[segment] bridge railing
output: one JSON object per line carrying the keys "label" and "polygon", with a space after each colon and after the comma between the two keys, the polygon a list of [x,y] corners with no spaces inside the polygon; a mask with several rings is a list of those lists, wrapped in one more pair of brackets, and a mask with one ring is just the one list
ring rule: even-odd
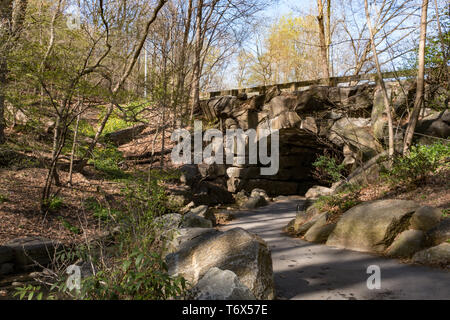
{"label": "bridge railing", "polygon": [[[292,82],[280,84],[259,86],[247,88],[216,91],[202,93],[201,98],[206,99],[221,96],[228,96],[226,95],[236,96],[241,93],[256,93],[260,94],[264,93],[269,89],[275,87],[281,90],[295,91],[303,87],[307,87],[313,85],[325,85],[328,79],[322,78],[321,79]],[[340,83],[356,82],[361,81],[376,81],[378,76],[375,72],[370,74],[365,74],[349,76],[335,77],[330,77],[329,82],[331,86],[336,86]],[[386,72],[382,73],[383,78],[385,81],[390,79],[409,78],[414,77],[416,73],[416,70],[401,70],[403,71]]]}

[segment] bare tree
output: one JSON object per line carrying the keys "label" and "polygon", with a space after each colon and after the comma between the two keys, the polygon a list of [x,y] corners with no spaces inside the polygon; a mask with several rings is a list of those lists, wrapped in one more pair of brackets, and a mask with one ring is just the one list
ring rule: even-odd
{"label": "bare tree", "polygon": [[324,9],[322,0],[317,0],[318,12],[317,20],[319,27],[320,51],[322,59],[322,68],[323,76],[326,80],[326,83],[329,84],[329,59],[328,52],[330,35],[329,36],[330,28],[330,4],[331,6],[330,0],[327,0],[327,4],[328,8],[327,13],[327,23],[326,23],[328,32],[327,36],[325,30],[324,13]]}
{"label": "bare tree", "polygon": [[110,102],[105,115],[97,130],[94,138],[76,168],[80,172],[88,162],[88,158],[97,144],[104,129],[109,119],[118,103],[116,99],[116,95],[123,86],[130,75],[141,53],[150,30],[150,26],[154,23],[160,10],[168,0],[159,0],[157,5],[153,10],[150,16],[144,25],[144,30],[134,45],[132,53],[128,59],[123,73],[119,76],[117,82],[112,86],[111,93],[111,102]]}
{"label": "bare tree", "polygon": [[388,95],[382,74],[375,42],[374,33],[371,20],[369,11],[368,0],[364,0],[365,4],[365,12],[366,16],[367,24],[369,30],[371,47],[372,47],[373,59],[375,63],[377,72],[377,78],[383,94],[386,115],[388,120],[389,140],[389,152],[388,152],[390,159],[394,154],[394,136],[392,116],[391,111],[391,107]]}
{"label": "bare tree", "polygon": [[424,86],[425,64],[425,52],[427,29],[427,20],[428,0],[423,0],[422,5],[421,23],[420,32],[420,37],[418,57],[418,68],[417,83],[417,87],[414,105],[405,134],[403,149],[404,154],[408,153],[410,147],[412,142],[415,129],[417,122],[419,117],[420,111],[424,103]]}

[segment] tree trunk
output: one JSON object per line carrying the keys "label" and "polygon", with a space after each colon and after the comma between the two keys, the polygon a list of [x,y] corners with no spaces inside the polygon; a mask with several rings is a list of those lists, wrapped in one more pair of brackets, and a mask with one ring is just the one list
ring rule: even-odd
{"label": "tree trunk", "polygon": [[[179,69],[177,77],[177,81],[176,92],[174,101],[174,105],[175,111],[178,107],[180,111],[179,114],[180,117],[177,122],[181,127],[184,123],[183,120],[187,113],[187,110],[183,107],[186,103],[185,90],[186,66],[185,68],[187,47],[188,43],[192,17],[192,10],[193,0],[189,0],[187,16],[185,20],[185,30],[183,36],[183,41],[180,53],[179,62]],[[178,104],[183,105],[179,108]]]}
{"label": "tree trunk", "polygon": [[426,43],[427,23],[427,18],[428,0],[423,0],[421,17],[420,36],[419,48],[418,57],[418,66],[417,87],[415,100],[412,114],[411,114],[408,125],[406,131],[404,140],[403,153],[406,154],[408,153],[412,142],[415,129],[421,109],[423,105],[424,101],[424,84],[425,62],[425,47]]}
{"label": "tree trunk", "polygon": [[5,133],[4,135],[5,123],[4,115],[5,103],[5,95],[6,83],[7,65],[6,58],[3,54],[0,58],[0,145],[5,143],[6,142]]}
{"label": "tree trunk", "polygon": [[[81,117],[81,113],[78,113],[76,121],[75,130],[74,134],[72,147],[70,159],[69,178],[68,185],[70,186],[72,185],[73,167],[74,159],[76,148],[78,135],[80,118]],[[80,104],[80,109],[82,108],[82,104]]]}
{"label": "tree trunk", "polygon": [[394,154],[394,135],[392,118],[391,109],[389,98],[387,92],[383,78],[376,48],[374,36],[374,30],[372,29],[372,25],[369,13],[368,0],[365,0],[365,11],[367,23],[370,35],[370,41],[373,53],[373,58],[376,66],[377,72],[377,76],[383,95],[385,107],[385,111],[388,119],[389,141],[389,149],[388,154],[391,159]]}
{"label": "tree trunk", "polygon": [[434,0],[435,7],[436,19],[438,29],[438,33],[441,45],[442,55],[443,60],[442,64],[443,68],[443,72],[447,75],[447,89],[449,88],[450,82],[450,74],[448,71],[447,62],[448,64],[447,48],[441,27],[439,10],[437,2],[437,0]]}
{"label": "tree trunk", "polygon": [[327,46],[326,39],[324,22],[323,5],[322,0],[317,0],[318,10],[318,14],[317,19],[319,27],[320,52],[321,53],[322,65],[322,70],[323,76],[325,79],[327,85],[329,85],[329,63],[327,55]]}
{"label": "tree trunk", "polygon": [[197,8],[196,23],[195,48],[195,52],[193,74],[192,102],[191,109],[190,117],[190,121],[193,121],[193,117],[194,111],[199,105],[200,80],[201,76],[201,57],[202,45],[201,41],[202,35],[201,37],[202,32],[201,27],[202,20],[203,0],[198,0]]}

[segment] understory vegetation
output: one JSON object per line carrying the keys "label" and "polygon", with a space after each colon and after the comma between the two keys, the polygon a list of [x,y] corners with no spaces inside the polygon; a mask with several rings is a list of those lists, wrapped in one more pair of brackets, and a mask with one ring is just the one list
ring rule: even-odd
{"label": "understory vegetation", "polygon": [[[397,155],[390,162],[388,157],[382,157],[378,159],[379,173],[378,182],[369,185],[365,184],[356,184],[344,183],[339,192],[329,196],[321,196],[314,205],[322,211],[327,211],[333,217],[338,217],[346,211],[364,201],[367,200],[367,193],[371,193],[375,194],[375,198],[390,194],[397,191],[414,190],[428,184],[433,184],[432,178],[436,176],[441,176],[445,178],[450,173],[450,144],[442,141],[438,141],[430,145],[418,145],[412,146],[410,152],[406,155]],[[342,171],[345,167],[336,164],[336,159],[328,156],[322,156],[313,164],[318,168],[328,177],[333,178],[332,183],[342,179]],[[445,216],[448,211],[448,209],[443,211]],[[374,200],[373,196],[368,199]],[[382,191],[373,191],[378,189]]]}
{"label": "understory vegetation", "polygon": [[[83,244],[72,248],[65,248],[58,252],[51,266],[47,271],[46,275],[37,280],[42,283],[35,285],[28,285],[17,288],[15,295],[21,299],[75,299],[90,300],[121,299],[128,300],[171,299],[183,296],[186,286],[186,281],[181,277],[173,277],[168,274],[168,268],[163,257],[166,250],[164,237],[173,237],[173,234],[163,235],[160,227],[156,218],[166,213],[168,200],[162,183],[167,179],[172,179],[172,173],[166,173],[158,171],[153,173],[153,177],[149,182],[135,176],[132,182],[128,180],[121,191],[123,202],[114,208],[104,206],[94,198],[87,199],[85,205],[87,210],[91,210],[100,221],[104,230],[109,230],[102,238],[92,241],[87,241]],[[70,280],[66,272],[74,264],[82,268],[82,279],[78,289],[69,286],[77,284]],[[77,233],[82,231],[66,222],[66,227]],[[55,199],[54,208],[59,203]]]}

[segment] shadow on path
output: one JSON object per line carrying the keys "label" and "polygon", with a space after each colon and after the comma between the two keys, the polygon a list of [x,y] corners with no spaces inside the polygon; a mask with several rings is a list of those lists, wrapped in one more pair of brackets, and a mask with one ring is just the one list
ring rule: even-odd
{"label": "shadow on path", "polygon": [[[278,299],[445,299],[450,300],[450,273],[442,270],[421,266],[405,264],[393,259],[388,259],[380,256],[330,247],[311,243],[290,237],[282,232],[283,227],[296,216],[296,206],[304,200],[299,199],[273,203],[265,207],[250,211],[241,211],[235,214],[235,219],[221,229],[226,230],[237,227],[245,229],[262,237],[268,244],[272,253],[274,277]],[[369,276],[366,269],[371,265],[378,265],[381,270],[381,289],[368,290],[366,282]]]}

